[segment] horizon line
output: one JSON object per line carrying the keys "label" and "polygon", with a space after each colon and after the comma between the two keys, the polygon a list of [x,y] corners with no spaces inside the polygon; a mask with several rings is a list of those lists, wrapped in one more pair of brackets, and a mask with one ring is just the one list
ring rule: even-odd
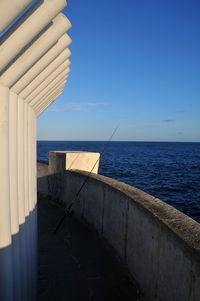
{"label": "horizon line", "polygon": [[[147,142],[164,143],[200,143],[200,141],[173,141],[161,140],[163,141],[157,140],[113,140],[109,142]],[[38,139],[35,141],[39,141],[54,142],[58,141],[56,142],[107,142],[107,140],[48,140]]]}

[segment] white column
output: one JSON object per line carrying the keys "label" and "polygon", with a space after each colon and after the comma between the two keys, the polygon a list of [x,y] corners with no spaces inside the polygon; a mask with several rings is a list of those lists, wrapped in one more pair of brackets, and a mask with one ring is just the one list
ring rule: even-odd
{"label": "white column", "polygon": [[30,84],[32,80],[38,76],[55,58],[64,50],[67,52],[67,57],[70,57],[71,53],[69,49],[65,47],[67,47],[71,44],[71,40],[69,36],[65,33],[56,43],[56,44],[49,49],[28,71],[21,77],[19,81],[18,81],[12,86],[11,90],[14,92],[19,94],[26,86]]}
{"label": "white column", "polygon": [[22,11],[34,0],[20,0],[22,1],[16,0],[9,1],[7,0],[1,0],[0,5],[0,18],[1,22],[0,23],[0,32],[4,30]]}
{"label": "white column", "polygon": [[37,291],[37,245],[36,236],[37,230],[36,217],[35,219],[36,213],[36,208],[33,202],[34,202],[34,198],[35,196],[33,192],[33,159],[32,154],[33,152],[32,147],[33,143],[32,138],[33,140],[33,135],[32,131],[33,129],[32,114],[32,110],[30,106],[28,106],[28,178],[29,186],[28,184],[29,192],[29,204],[30,216],[29,214],[30,222],[30,235],[31,257],[31,265],[32,267],[31,278],[30,280],[32,284],[32,297],[34,301],[36,299]]}
{"label": "white column", "polygon": [[28,265],[27,263],[28,270],[27,268],[28,276],[27,274],[28,280],[29,298],[31,301],[32,285],[32,269],[33,271],[32,262],[32,253],[31,232],[31,219],[29,205],[29,191],[28,170],[28,106],[24,101],[24,186],[25,206],[25,211],[26,219],[25,223],[26,233],[27,253],[27,259]]}
{"label": "white column", "polygon": [[0,148],[0,300],[13,300],[13,276],[12,263],[11,240],[11,219],[10,206],[9,167],[9,88],[0,85],[0,135],[1,139]]}
{"label": "white column", "polygon": [[36,162],[36,117],[34,112],[32,111],[31,110],[32,120],[32,174],[33,194],[33,201],[34,205],[33,218],[33,227],[34,229],[33,234],[34,246],[33,250],[35,254],[36,255],[33,258],[34,260],[35,274],[37,278],[37,262],[38,246],[37,241],[38,243],[37,228],[37,186],[36,188],[37,183],[37,179]]}
{"label": "white column", "polygon": [[[48,108],[52,102],[54,102],[57,97],[53,96],[55,97],[49,97],[44,103],[37,107],[37,109],[35,109],[36,115],[40,110],[42,111]],[[59,90],[58,88],[56,95],[61,93],[62,89],[63,91],[64,86],[62,86]]]}
{"label": "white column", "polygon": [[59,93],[60,93],[61,89],[62,91],[65,85],[66,81],[65,80],[60,82],[59,83],[53,90],[54,91],[50,91],[51,93],[47,96],[45,97],[37,103],[34,107],[34,111],[37,112],[38,109],[45,106],[50,100],[52,97],[53,96]]}
{"label": "white column", "polygon": [[66,79],[67,75],[67,71],[65,69],[64,71],[60,73],[57,77],[57,78],[50,82],[48,86],[41,91],[30,103],[31,106],[33,106],[44,96],[50,92],[50,90],[53,90],[61,81]]}
{"label": "white column", "polygon": [[[42,81],[38,81],[38,83],[35,88],[25,99],[26,102],[29,103],[41,92],[54,80],[56,80],[59,75],[60,75],[64,70],[66,74],[70,72],[70,68],[68,67],[69,65],[69,61],[64,61],[64,63],[63,63],[56,68],[49,76]],[[22,95],[24,95],[23,90],[22,93],[20,95],[23,97]]]}
{"label": "white column", "polygon": [[[41,99],[34,107],[34,111],[37,112],[38,108],[42,106],[40,105],[44,105],[44,103],[50,99],[52,99],[56,96],[57,96],[58,93],[60,93],[60,87],[58,92],[57,88],[56,90],[53,90],[53,92],[51,92],[46,96]],[[66,82],[66,81],[67,80],[63,81],[64,86]]]}
{"label": "white column", "polygon": [[36,102],[33,106],[34,111],[46,102],[46,100],[50,99],[48,98],[51,97],[53,93],[56,93],[59,89],[60,91],[61,86],[65,86],[63,85],[67,82],[66,81],[65,79],[61,79],[61,81],[60,81],[50,89],[48,93],[44,93],[46,94]]}
{"label": "white column", "polygon": [[23,284],[23,289],[22,293],[23,295],[23,299],[21,300],[27,300],[29,299],[28,276],[28,260],[27,243],[26,226],[25,222],[26,212],[25,198],[25,194],[24,183],[25,185],[24,176],[24,104],[23,100],[19,96],[18,98],[18,143],[17,147],[18,163],[18,195],[19,213],[20,235],[21,262],[21,271],[22,275],[21,277],[21,281]]}
{"label": "white column", "polygon": [[63,50],[63,52],[52,62],[36,77],[34,78],[30,84],[26,86],[24,90],[21,92],[20,93],[21,97],[26,98],[38,88],[49,76],[53,76],[53,73],[58,69],[56,68],[61,68],[61,66],[65,67],[69,67],[70,63],[69,59],[67,59],[68,57],[68,52],[67,50]]}
{"label": "white column", "polygon": [[43,112],[51,105],[54,103],[52,102],[55,102],[59,97],[62,93],[62,91],[59,93],[50,100],[46,105],[42,107],[37,110],[36,111],[37,116],[38,116]]}
{"label": "white column", "polygon": [[19,213],[18,202],[18,169],[17,146],[17,139],[18,135],[17,130],[18,102],[16,93],[10,92],[9,118],[9,168],[10,186],[10,199],[11,221],[12,247],[13,264],[14,282],[14,294],[17,301],[22,300],[21,287],[21,252],[19,234],[20,236],[19,229],[19,216],[18,211]]}
{"label": "white column", "polygon": [[3,36],[2,40],[1,49],[1,53],[0,70],[7,66],[7,65],[27,44],[31,42],[36,35],[47,25],[51,22],[51,21],[66,5],[66,0],[50,0],[52,1],[47,0],[41,1],[41,0],[33,6],[22,18],[18,20],[16,24]]}
{"label": "white column", "polygon": [[71,26],[71,24],[67,18],[61,13],[55,17],[52,21],[52,25],[48,28],[32,43],[30,45],[13,63],[0,77],[0,83],[6,86],[10,87],[15,84],[24,73],[33,66],[33,64],[41,58],[55,43]]}

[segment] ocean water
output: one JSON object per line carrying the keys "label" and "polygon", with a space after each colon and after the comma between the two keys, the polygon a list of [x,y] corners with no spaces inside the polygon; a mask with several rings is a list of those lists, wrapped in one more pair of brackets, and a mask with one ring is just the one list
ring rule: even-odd
{"label": "ocean water", "polygon": [[38,141],[37,146],[37,157],[39,160],[48,161],[48,152],[55,150],[71,150],[90,151],[103,153],[101,157],[99,173],[134,186],[154,196],[159,198],[183,212],[200,223],[200,143],[159,142],[108,142],[64,141]]}

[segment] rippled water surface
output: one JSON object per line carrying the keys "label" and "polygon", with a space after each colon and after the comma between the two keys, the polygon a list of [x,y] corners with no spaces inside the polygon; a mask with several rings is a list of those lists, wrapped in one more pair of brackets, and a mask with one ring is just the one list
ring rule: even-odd
{"label": "rippled water surface", "polygon": [[[186,143],[164,142],[111,142],[106,146],[105,151],[101,157],[99,173],[106,176],[119,180],[141,189],[159,198],[182,211],[196,220],[200,223],[200,143]],[[106,142],[50,141],[38,141],[37,148],[37,155],[39,160],[48,161],[48,152],[52,150],[71,150],[92,151],[102,153]]]}

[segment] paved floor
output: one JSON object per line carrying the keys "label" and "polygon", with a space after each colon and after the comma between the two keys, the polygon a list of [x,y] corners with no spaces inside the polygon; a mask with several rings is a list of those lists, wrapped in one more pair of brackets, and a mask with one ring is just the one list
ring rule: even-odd
{"label": "paved floor", "polygon": [[65,301],[63,300],[72,301],[105,301],[109,300],[122,301],[137,300],[137,290],[128,277],[127,270],[120,264],[112,251],[98,236],[97,234],[86,225],[77,220],[74,216],[66,219],[56,236],[53,232],[55,226],[60,217],[63,213],[62,209],[49,201],[41,200],[38,203],[39,244],[39,292],[38,301]]}

